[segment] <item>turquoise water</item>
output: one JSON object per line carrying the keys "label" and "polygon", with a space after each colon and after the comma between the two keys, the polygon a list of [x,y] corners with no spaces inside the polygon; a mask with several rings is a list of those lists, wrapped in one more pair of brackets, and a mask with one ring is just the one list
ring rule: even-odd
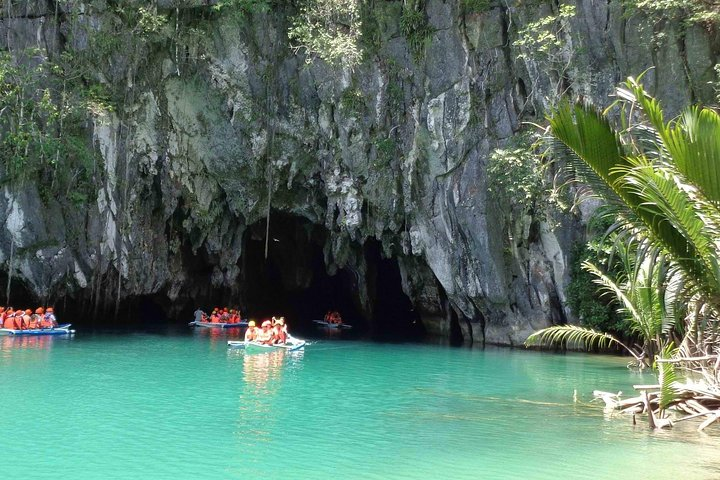
{"label": "turquoise water", "polygon": [[5,411],[0,424],[0,479],[30,478],[109,479],[223,479],[227,478],[290,479],[478,479],[720,479],[720,431],[712,426],[710,434],[697,434],[691,421],[669,432],[653,432],[625,417],[605,418],[600,405],[572,404],[574,388],[582,400],[589,400],[593,389],[632,392],[631,385],[652,380],[627,371],[623,359],[577,354],[557,355],[506,349],[463,349],[429,345],[397,345],[347,341],[318,340],[301,352],[247,355],[241,350],[227,350],[224,336],[192,335],[177,336],[138,334],[16,339],[0,337],[0,401]]}

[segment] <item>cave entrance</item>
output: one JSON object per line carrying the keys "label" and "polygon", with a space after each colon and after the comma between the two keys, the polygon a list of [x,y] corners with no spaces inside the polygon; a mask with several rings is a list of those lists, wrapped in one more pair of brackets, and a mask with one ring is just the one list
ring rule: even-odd
{"label": "cave entrance", "polygon": [[23,309],[32,308],[33,310],[38,306],[46,306],[32,294],[23,282],[17,279],[17,276],[13,276],[10,282],[9,297],[9,305],[5,305],[8,299],[8,282],[9,278],[6,272],[0,272],[0,305],[7,306],[13,306],[17,309]]}
{"label": "cave entrance", "polygon": [[411,301],[402,289],[402,279],[397,259],[393,257],[387,258],[382,255],[381,244],[375,240],[369,240],[365,245],[365,258],[368,269],[368,291],[373,303],[373,312],[372,316],[373,336],[385,340],[411,340],[420,338],[426,334],[418,312],[415,309]]}
{"label": "cave entrance", "polygon": [[265,220],[261,220],[248,228],[245,234],[242,261],[240,290],[244,300],[245,316],[256,319],[280,315],[288,317],[293,329],[307,330],[314,326],[311,320],[322,319],[328,310],[338,310],[346,323],[353,325],[353,333],[368,331],[376,338],[386,340],[400,340],[417,339],[425,334],[424,327],[411,301],[403,291],[401,274],[397,259],[383,257],[380,242],[370,239],[354,253],[365,272],[358,272],[351,266],[339,269],[331,275],[326,268],[323,249],[328,240],[328,232],[321,226],[315,225],[300,217],[274,212],[271,218],[268,258],[265,260]]}
{"label": "cave entrance", "polygon": [[245,316],[256,319],[282,315],[287,317],[293,331],[312,331],[313,319],[322,319],[327,311],[333,309],[341,312],[345,321],[362,329],[364,318],[358,296],[356,275],[348,269],[339,269],[333,276],[328,273],[325,266],[323,248],[327,240],[327,233],[325,229],[302,218],[274,211],[271,218],[267,260],[265,257],[265,219],[250,226],[244,234],[240,289],[244,300]]}

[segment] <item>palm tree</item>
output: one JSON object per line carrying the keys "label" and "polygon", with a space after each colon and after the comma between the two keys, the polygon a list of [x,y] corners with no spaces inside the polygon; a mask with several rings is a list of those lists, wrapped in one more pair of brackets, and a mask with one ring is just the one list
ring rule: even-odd
{"label": "palm tree", "polygon": [[[634,281],[619,286],[598,269],[591,270],[605,287],[613,291],[642,341],[644,353],[650,356],[665,349],[669,342],[668,316],[664,293],[670,288],[681,295],[691,314],[687,316],[681,348],[688,355],[713,353],[717,344],[720,301],[720,116],[712,109],[695,107],[688,109],[676,119],[666,122],[659,102],[649,96],[637,80],[630,78],[617,92],[621,130],[614,127],[608,110],[602,113],[585,104],[562,103],[550,116],[550,132],[557,141],[557,152],[564,155],[577,178],[612,206],[618,219],[614,228],[635,245],[637,255]],[[529,337],[527,344],[560,343],[579,340],[586,345],[616,343],[601,332],[580,331],[578,327],[561,325],[539,331]]]}

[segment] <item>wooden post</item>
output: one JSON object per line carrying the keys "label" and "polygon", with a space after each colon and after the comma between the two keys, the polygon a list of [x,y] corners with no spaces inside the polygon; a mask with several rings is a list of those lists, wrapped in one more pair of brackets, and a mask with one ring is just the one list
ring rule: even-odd
{"label": "wooden post", "polygon": [[642,389],[641,394],[646,410],[647,408],[648,415],[648,419],[650,428],[655,429],[657,428],[655,422],[654,414],[652,408],[648,399],[647,391]]}

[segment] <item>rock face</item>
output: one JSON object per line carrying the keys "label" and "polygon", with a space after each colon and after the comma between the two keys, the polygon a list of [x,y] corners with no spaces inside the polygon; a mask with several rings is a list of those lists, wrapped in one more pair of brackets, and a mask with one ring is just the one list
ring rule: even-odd
{"label": "rock face", "polygon": [[[539,19],[558,14],[552,4],[492,2],[480,12],[463,12],[456,1],[427,0],[422,7],[430,29],[419,53],[401,32],[402,2],[374,2],[372,20],[378,27],[374,44],[366,49],[366,60],[353,70],[307,62],[287,46],[288,11],[273,11],[242,16],[213,14],[189,3],[158,12],[170,19],[161,31],[97,62],[96,78],[124,96],[116,111],[94,116],[88,130],[102,161],[97,197],[80,208],[69,208],[58,198],[42,198],[36,185],[3,185],[0,200],[0,262],[36,296],[52,302],[68,294],[104,305],[143,294],[167,297],[169,307],[208,298],[215,289],[243,296],[243,255],[248,235],[261,236],[267,213],[291,215],[323,228],[324,263],[329,274],[347,268],[357,276],[357,299],[369,316],[373,300],[368,290],[368,267],[363,245],[375,238],[386,256],[397,259],[403,287],[429,331],[445,336],[457,326],[466,340],[518,345],[535,329],[574,318],[565,305],[569,250],[583,235],[582,218],[558,214],[553,228],[543,218],[527,218],[519,235],[508,238],[505,213],[510,208],[488,194],[487,164],[492,150],[507,143],[526,121],[541,118],[562,90],[581,96],[605,106],[617,82],[647,70],[644,81],[672,113],[693,101],[712,102],[719,38],[699,26],[681,27],[668,22],[648,30],[639,16],[627,18],[619,1],[577,0],[574,15],[553,22],[558,43],[549,54],[530,55],[516,40]],[[13,52],[34,46],[55,53],[71,47],[82,52],[89,34],[117,29],[118,14],[100,1],[88,6],[75,1],[53,11],[47,2],[9,2],[0,19],[0,43]],[[287,261],[286,288],[302,288],[309,274],[307,263]]]}

